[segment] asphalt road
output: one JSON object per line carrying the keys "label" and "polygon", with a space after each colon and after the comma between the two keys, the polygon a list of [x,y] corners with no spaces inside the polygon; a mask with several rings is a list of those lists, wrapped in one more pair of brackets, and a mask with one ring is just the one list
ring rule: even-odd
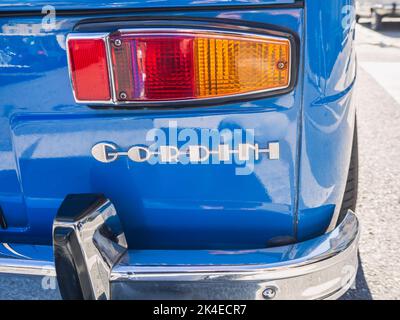
{"label": "asphalt road", "polygon": [[[342,299],[400,299],[400,109],[400,23],[388,23],[382,32],[375,32],[369,29],[367,24],[358,26],[357,39],[359,67],[356,97],[358,112],[360,169],[359,176],[359,192],[357,212],[362,224],[362,232],[360,248],[360,258],[361,264],[354,289],[350,290]],[[54,279],[8,276],[0,275],[0,299],[56,299],[60,298]]]}

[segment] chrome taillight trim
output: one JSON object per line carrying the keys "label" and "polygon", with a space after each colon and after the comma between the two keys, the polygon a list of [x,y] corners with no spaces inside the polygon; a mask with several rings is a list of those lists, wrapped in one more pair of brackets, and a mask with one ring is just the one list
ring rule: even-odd
{"label": "chrome taillight trim", "polygon": [[[282,94],[287,93],[286,90],[294,88],[293,70],[296,66],[293,66],[294,60],[294,42],[288,37],[283,37],[272,35],[241,31],[221,30],[202,28],[197,29],[193,28],[173,28],[169,27],[161,28],[149,28],[141,28],[119,29],[111,33],[72,33],[67,36],[67,46],[68,70],[74,97],[76,103],[92,106],[117,107],[155,107],[169,105],[174,107],[182,106],[186,106],[215,103],[220,101],[225,102],[235,102],[236,100],[251,99],[257,98],[257,95],[261,95],[271,93]],[[207,34],[214,34],[225,36],[251,37],[255,41],[263,40],[271,42],[271,40],[283,41],[287,41],[289,45],[289,55],[290,59],[289,68],[289,78],[288,85],[280,87],[260,90],[243,93],[227,95],[217,97],[185,99],[167,100],[158,100],[148,101],[144,100],[138,101],[122,101],[117,99],[114,73],[111,56],[111,45],[110,36],[115,33],[134,35],[138,34],[169,35],[175,36],[188,33]],[[108,72],[109,76],[111,100],[99,101],[81,100],[77,99],[73,85],[70,61],[68,42],[73,39],[102,39],[105,43]]]}

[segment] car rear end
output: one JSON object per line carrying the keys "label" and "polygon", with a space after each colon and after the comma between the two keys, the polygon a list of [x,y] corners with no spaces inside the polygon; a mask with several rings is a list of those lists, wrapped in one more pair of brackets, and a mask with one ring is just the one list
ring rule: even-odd
{"label": "car rear end", "polygon": [[[186,0],[164,3],[122,2],[117,6],[107,1],[53,1],[51,7],[34,0],[31,6],[9,0],[0,7],[0,104],[0,202],[2,221],[0,239],[4,247],[0,254],[0,270],[37,270],[22,257],[44,262],[46,272],[56,269],[64,297],[102,298],[188,298],[331,298],[339,296],[350,286],[356,274],[358,227],[356,216],[341,207],[350,163],[355,114],[352,96],[356,73],[354,46],[354,8],[351,0],[320,1],[266,0],[254,3],[216,1],[193,3]],[[108,279],[104,284],[95,283],[98,278],[88,266],[90,257],[101,265]],[[108,232],[90,233],[94,230],[113,230],[108,223],[119,226],[121,237],[110,237]],[[74,287],[65,266],[69,264],[79,280]],[[78,260],[72,241],[85,253]],[[104,251],[112,256],[104,265]],[[79,261],[86,271],[80,274]]]}

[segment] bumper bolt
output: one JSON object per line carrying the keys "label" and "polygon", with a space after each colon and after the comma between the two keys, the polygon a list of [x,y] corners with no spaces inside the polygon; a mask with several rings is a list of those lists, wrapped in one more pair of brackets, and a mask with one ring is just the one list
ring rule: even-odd
{"label": "bumper bolt", "polygon": [[263,298],[267,300],[271,300],[275,298],[276,294],[276,288],[270,287],[269,287],[265,289],[262,293]]}

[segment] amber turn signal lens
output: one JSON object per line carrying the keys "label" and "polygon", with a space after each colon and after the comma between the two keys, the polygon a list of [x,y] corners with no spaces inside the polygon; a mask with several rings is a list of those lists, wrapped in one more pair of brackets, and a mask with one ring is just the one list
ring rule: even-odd
{"label": "amber turn signal lens", "polygon": [[204,38],[200,37],[195,40],[196,72],[197,97],[204,98],[240,94],[288,87],[290,79],[290,42],[286,40],[260,39],[255,39],[243,37],[232,37]]}

